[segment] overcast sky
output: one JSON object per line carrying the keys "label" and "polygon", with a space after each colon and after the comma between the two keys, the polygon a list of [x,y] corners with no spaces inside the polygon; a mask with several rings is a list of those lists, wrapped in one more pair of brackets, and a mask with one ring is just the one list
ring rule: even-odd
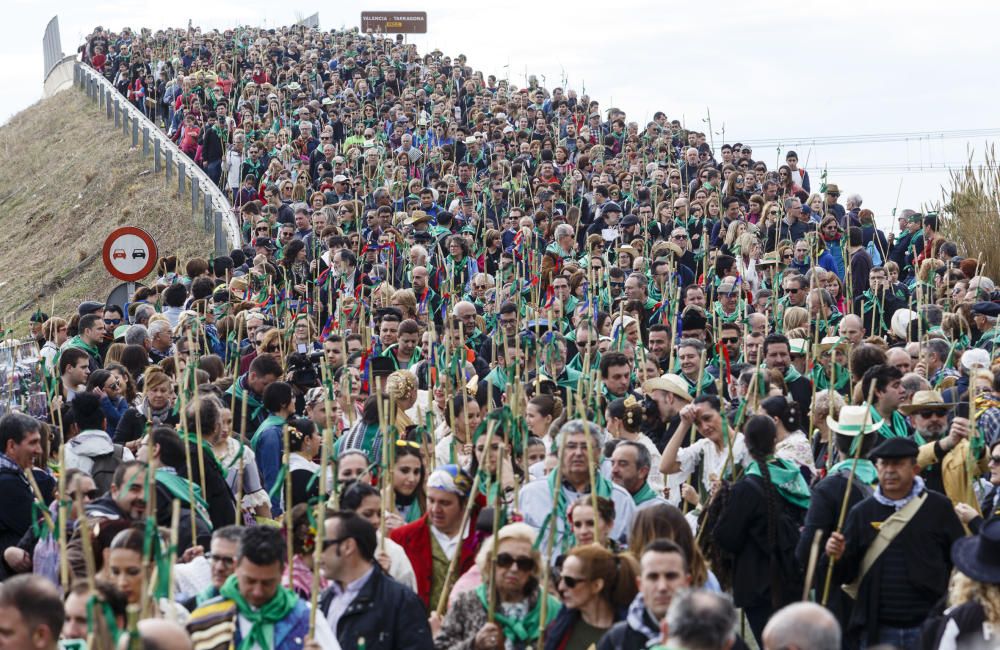
{"label": "overcast sky", "polygon": [[[709,109],[715,147],[736,141],[770,142],[754,147],[754,156],[772,167],[793,147],[818,187],[822,167],[843,192],[858,192],[886,226],[899,194],[899,209],[938,200],[949,168],[963,164],[971,147],[977,154],[1000,133],[994,77],[995,45],[1000,3],[992,1],[867,0],[754,2],[719,0],[711,4],[648,0],[564,3],[517,0],[481,5],[453,0],[362,1],[348,8],[324,5],[319,14],[322,29],[358,25],[361,10],[427,10],[429,34],[414,37],[423,52],[436,47],[453,56],[464,52],[473,67],[523,85],[526,69],[553,86],[568,78],[568,86],[584,89],[605,108],[613,103],[642,125],[657,109],[695,129],[707,130]],[[169,4],[111,0],[91,2],[6,0],[8,29],[0,60],[5,92],[0,95],[0,120],[4,121],[40,98],[43,72],[41,38],[48,19],[59,14],[64,52],[70,53],[97,23],[111,29],[183,27],[189,18],[204,28],[226,28],[238,24],[283,25],[315,12],[319,4],[254,0],[173,0]],[[829,137],[871,135],[865,143],[844,144],[829,141]]]}

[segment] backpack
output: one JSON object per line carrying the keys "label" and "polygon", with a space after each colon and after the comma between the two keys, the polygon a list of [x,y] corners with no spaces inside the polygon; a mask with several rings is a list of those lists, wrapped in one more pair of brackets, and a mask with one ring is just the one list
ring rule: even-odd
{"label": "backpack", "polygon": [[124,447],[119,444],[113,444],[113,451],[103,455],[94,457],[91,471],[91,475],[98,489],[102,494],[107,492],[111,486],[114,473],[123,460]]}

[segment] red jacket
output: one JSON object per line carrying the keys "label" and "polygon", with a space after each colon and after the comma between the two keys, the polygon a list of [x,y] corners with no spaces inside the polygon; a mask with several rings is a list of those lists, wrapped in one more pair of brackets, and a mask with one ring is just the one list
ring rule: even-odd
{"label": "red jacket", "polygon": [[[420,519],[395,529],[390,534],[390,538],[402,546],[410,560],[416,578],[417,594],[429,610],[438,603],[430,603],[431,585],[433,566],[430,525],[425,514]],[[462,541],[458,565],[451,577],[451,584],[474,564],[480,541],[480,535],[473,531]],[[478,507],[475,507],[470,520],[475,523]]]}

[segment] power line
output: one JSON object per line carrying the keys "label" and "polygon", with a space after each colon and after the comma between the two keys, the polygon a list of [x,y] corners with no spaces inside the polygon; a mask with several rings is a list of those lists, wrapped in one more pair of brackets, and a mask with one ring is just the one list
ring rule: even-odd
{"label": "power line", "polygon": [[966,129],[945,131],[905,132],[821,136],[805,136],[782,138],[739,140],[743,144],[758,147],[776,147],[860,144],[869,144],[910,141],[915,140],[935,141],[961,139],[1000,138],[1000,128],[985,128],[983,129]]}

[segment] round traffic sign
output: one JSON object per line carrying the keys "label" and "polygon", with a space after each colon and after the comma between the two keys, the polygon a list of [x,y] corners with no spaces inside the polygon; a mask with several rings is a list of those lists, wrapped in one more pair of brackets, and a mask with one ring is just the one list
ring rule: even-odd
{"label": "round traffic sign", "polygon": [[102,254],[104,265],[110,274],[123,281],[134,281],[144,278],[154,269],[157,259],[157,251],[155,243],[152,237],[148,232],[136,227],[126,226],[114,230],[105,241]]}

